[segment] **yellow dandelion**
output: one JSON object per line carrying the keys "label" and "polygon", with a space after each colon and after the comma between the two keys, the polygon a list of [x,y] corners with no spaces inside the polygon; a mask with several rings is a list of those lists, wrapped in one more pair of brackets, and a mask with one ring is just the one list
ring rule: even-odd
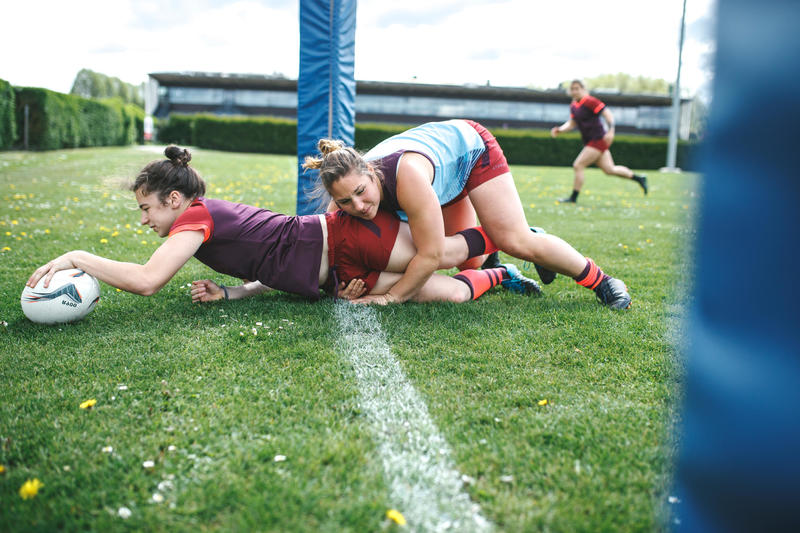
{"label": "yellow dandelion", "polygon": [[0,465],[0,475],[5,473],[6,469],[4,465]]}
{"label": "yellow dandelion", "polygon": [[126,225],[125,223],[125,228],[128,229],[132,228],[131,227],[129,223],[127,223]]}
{"label": "yellow dandelion", "polygon": [[144,232],[140,229],[137,229],[136,232],[137,234],[141,234]]}
{"label": "yellow dandelion", "polygon": [[403,515],[398,511],[394,509],[389,509],[386,514],[386,517],[394,522],[398,525],[402,526],[406,525],[406,521]]}
{"label": "yellow dandelion", "polygon": [[11,236],[12,234],[11,232],[7,231],[5,233],[6,236]]}
{"label": "yellow dandelion", "polygon": [[0,251],[4,252],[9,251],[11,251],[11,248],[7,246],[4,246]]}
{"label": "yellow dandelion", "polygon": [[23,231],[21,233],[22,236],[27,236],[27,232]]}
{"label": "yellow dandelion", "polygon": [[15,219],[11,221],[11,224],[14,225],[18,225],[18,220]]}
{"label": "yellow dandelion", "polygon": [[97,402],[96,399],[90,399],[81,403],[80,406],[81,409],[89,409],[96,405]]}
{"label": "yellow dandelion", "polygon": [[546,399],[542,399],[537,402],[537,405],[542,406],[544,406],[548,404],[548,400]]}
{"label": "yellow dandelion", "polygon": [[100,241],[100,243],[104,244],[108,243],[108,240],[105,238],[101,238]]}
{"label": "yellow dandelion", "polygon": [[51,233],[50,229],[45,229],[44,232],[45,234],[49,234]]}
{"label": "yellow dandelion", "polygon": [[147,243],[147,241],[145,240],[143,240],[139,242],[143,245],[146,245]]}
{"label": "yellow dandelion", "polygon": [[642,229],[643,231],[644,227],[643,225],[639,225],[638,227],[641,231]]}
{"label": "yellow dandelion", "polygon": [[39,489],[44,486],[42,482],[37,478],[31,479],[33,480],[28,480],[23,484],[19,490],[19,494],[21,498],[26,500],[35,497],[38,493]]}
{"label": "yellow dandelion", "polygon": [[111,232],[111,237],[115,237],[119,235],[119,232],[115,230],[112,234]]}

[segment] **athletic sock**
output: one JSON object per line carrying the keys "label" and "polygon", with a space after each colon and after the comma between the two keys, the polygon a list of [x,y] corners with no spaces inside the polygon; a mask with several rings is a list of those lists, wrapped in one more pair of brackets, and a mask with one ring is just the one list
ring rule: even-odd
{"label": "athletic sock", "polygon": [[587,264],[581,274],[573,278],[578,284],[593,290],[603,281],[611,276],[606,275],[595,263],[592,259],[587,257]]}
{"label": "athletic sock", "polygon": [[500,267],[483,270],[465,270],[453,276],[453,278],[463,282],[470,288],[471,294],[471,299],[474,300],[478,298],[487,291],[499,284],[504,280],[510,278],[505,268]]}
{"label": "athletic sock", "polygon": [[476,257],[481,255],[493,253],[499,249],[497,247],[486,233],[480,225],[476,227],[470,228],[457,232],[457,233],[462,235],[466,241],[468,248],[468,258]]}
{"label": "athletic sock", "polygon": [[580,191],[578,190],[573,190],[571,195],[570,197],[570,201],[572,202],[576,202]]}

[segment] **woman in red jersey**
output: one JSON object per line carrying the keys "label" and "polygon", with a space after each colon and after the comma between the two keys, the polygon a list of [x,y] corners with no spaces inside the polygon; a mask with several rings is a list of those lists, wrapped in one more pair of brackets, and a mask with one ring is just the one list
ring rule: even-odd
{"label": "woman in red jersey", "polygon": [[[584,147],[573,162],[574,176],[573,192],[570,197],[559,200],[563,203],[575,203],[584,182],[584,169],[595,163],[605,174],[633,180],[643,189],[645,196],[648,191],[647,176],[636,174],[627,167],[615,164],[609,148],[613,142],[615,131],[614,116],[602,101],[590,95],[582,80],[573,80],[570,85],[569,93],[572,98],[570,109],[570,119],[564,123],[551,129],[551,136],[555,137],[560,133],[572,130],[577,127],[581,134]],[[603,125],[600,119],[601,115],[607,125],[607,129]]]}

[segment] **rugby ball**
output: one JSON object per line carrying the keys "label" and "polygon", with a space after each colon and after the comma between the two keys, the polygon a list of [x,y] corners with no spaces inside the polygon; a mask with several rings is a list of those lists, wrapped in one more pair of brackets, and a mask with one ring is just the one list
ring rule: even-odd
{"label": "rugby ball", "polygon": [[79,269],[69,269],[56,272],[50,282],[48,288],[43,287],[44,278],[40,279],[35,287],[31,288],[26,285],[21,295],[21,307],[27,318],[34,322],[44,324],[53,324],[79,321],[91,312],[99,300],[100,296],[99,283],[94,277]]}

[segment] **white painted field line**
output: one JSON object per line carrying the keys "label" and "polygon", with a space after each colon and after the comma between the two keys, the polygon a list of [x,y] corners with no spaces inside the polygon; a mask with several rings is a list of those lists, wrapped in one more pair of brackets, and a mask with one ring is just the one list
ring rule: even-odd
{"label": "white painted field line", "polygon": [[462,490],[463,482],[452,460],[449,446],[429,416],[427,407],[405,375],[390,350],[373,308],[341,302],[335,305],[335,314],[339,328],[338,348],[348,357],[353,366],[359,387],[360,406],[370,423],[383,464],[384,474],[389,486],[391,505],[404,515],[411,531],[438,531],[480,532],[492,530],[491,524],[481,515],[479,506]]}

